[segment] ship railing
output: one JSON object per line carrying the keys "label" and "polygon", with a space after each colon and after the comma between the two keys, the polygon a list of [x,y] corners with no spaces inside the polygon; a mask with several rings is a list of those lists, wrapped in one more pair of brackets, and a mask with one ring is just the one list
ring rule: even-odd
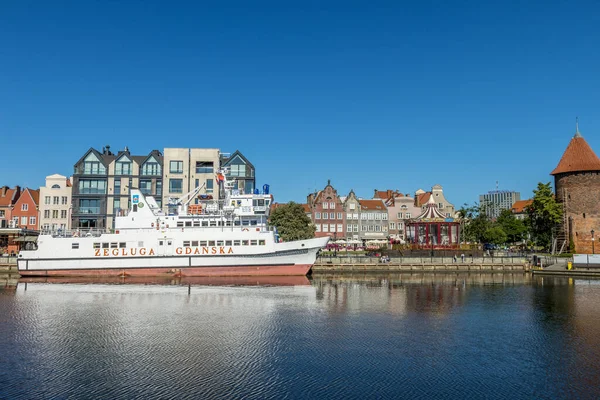
{"label": "ship railing", "polygon": [[77,229],[65,230],[67,229],[42,230],[41,234],[46,235],[50,235],[53,237],[58,238],[63,237],[63,238],[86,237],[98,237],[105,233],[109,233],[106,229],[102,228],[81,228]]}

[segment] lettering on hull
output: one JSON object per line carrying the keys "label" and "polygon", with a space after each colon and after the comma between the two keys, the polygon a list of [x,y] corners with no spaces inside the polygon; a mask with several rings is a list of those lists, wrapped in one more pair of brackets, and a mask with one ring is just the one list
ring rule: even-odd
{"label": "lettering on hull", "polygon": [[[122,248],[118,249],[94,249],[94,257],[115,257],[140,256],[156,256],[156,251],[152,248]],[[178,247],[174,250],[177,255],[206,255],[229,254],[233,254],[233,248],[220,246],[221,247]]]}

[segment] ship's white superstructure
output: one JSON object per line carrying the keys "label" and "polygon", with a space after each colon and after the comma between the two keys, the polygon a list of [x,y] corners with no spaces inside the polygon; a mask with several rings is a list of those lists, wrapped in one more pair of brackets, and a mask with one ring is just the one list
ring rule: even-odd
{"label": "ship's white superstructure", "polygon": [[45,232],[40,235],[35,249],[20,251],[18,259],[18,267],[21,275],[38,276],[105,276],[109,275],[154,276],[162,275],[189,276],[305,275],[314,263],[319,250],[327,244],[328,238],[318,238],[281,243],[275,230],[267,225],[272,196],[265,189],[263,193],[241,194],[231,189],[230,184],[221,172],[217,176],[217,181],[222,187],[223,199],[213,199],[200,193],[200,187],[178,199],[170,199],[168,209],[173,212],[164,213],[152,197],[146,197],[139,189],[130,189],[130,208],[126,214],[115,218],[115,229],[111,232],[85,231],[57,232]]}

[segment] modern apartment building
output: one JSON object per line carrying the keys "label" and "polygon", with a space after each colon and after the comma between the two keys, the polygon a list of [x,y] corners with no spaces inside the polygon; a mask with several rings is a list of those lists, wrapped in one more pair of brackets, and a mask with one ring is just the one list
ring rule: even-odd
{"label": "modern apartment building", "polygon": [[165,148],[163,162],[164,167],[163,176],[163,181],[165,186],[163,192],[163,209],[168,212],[168,201],[169,197],[178,198],[193,190],[197,187],[202,187],[200,194],[219,198],[219,189],[215,181],[216,174],[217,170],[220,166],[220,149],[203,148]]}
{"label": "modern apartment building", "polygon": [[479,196],[480,205],[484,206],[485,213],[488,217],[493,219],[498,217],[502,210],[511,210],[513,204],[520,200],[520,192],[496,190]]}
{"label": "modern apartment building", "polygon": [[256,186],[255,173],[255,169],[252,163],[237,149],[233,154],[229,155],[224,153],[221,154],[221,167],[226,169],[228,177],[233,180],[233,189],[245,194],[252,194]]}
{"label": "modern apartment building", "polygon": [[92,228],[105,229],[114,227],[114,217],[124,210],[129,209],[129,188],[140,188],[144,193],[154,196],[160,205],[163,188],[162,189],[162,155],[158,150],[154,150],[145,156],[132,156],[127,148],[115,154],[111,152],[110,146],[104,146],[101,152],[91,147],[74,166],[72,194],[72,228]]}
{"label": "modern apartment building", "polygon": [[41,230],[46,231],[69,230],[71,226],[72,188],[72,184],[70,179],[60,174],[54,174],[46,177],[45,182],[45,186],[40,187],[39,222],[39,226]]}

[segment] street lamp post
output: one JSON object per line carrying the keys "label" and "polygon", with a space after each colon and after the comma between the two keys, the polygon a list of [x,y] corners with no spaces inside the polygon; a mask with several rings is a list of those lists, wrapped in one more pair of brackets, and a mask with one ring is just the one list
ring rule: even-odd
{"label": "street lamp post", "polygon": [[595,232],[592,228],[591,232],[592,238],[592,254],[595,254],[594,243],[595,240],[594,235]]}
{"label": "street lamp post", "polygon": [[337,257],[337,242],[336,244],[337,238],[337,231],[335,231],[334,234],[334,256]]}

